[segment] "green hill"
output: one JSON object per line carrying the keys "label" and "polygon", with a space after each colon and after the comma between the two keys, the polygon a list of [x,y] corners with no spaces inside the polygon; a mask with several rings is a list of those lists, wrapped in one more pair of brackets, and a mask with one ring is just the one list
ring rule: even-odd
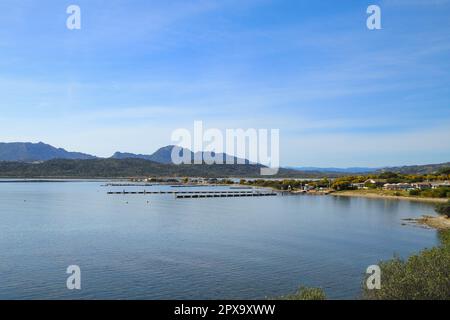
{"label": "green hill", "polygon": [[419,165],[405,166],[395,167],[389,167],[378,170],[378,172],[392,172],[404,174],[427,174],[438,173],[443,170],[448,169],[450,168],[450,162],[446,162],[446,163],[437,164]]}
{"label": "green hill", "polygon": [[[260,170],[263,166],[254,164],[232,165],[182,165],[164,164],[142,159],[110,159],[69,160],[59,159],[36,163],[12,162],[0,162],[0,177],[7,178],[54,178],[58,177],[73,178],[110,178],[133,177],[151,176],[160,177],[182,177],[186,176],[199,177],[260,177]],[[317,177],[318,173],[310,172],[303,172],[281,168],[277,177],[303,177],[308,178]]]}

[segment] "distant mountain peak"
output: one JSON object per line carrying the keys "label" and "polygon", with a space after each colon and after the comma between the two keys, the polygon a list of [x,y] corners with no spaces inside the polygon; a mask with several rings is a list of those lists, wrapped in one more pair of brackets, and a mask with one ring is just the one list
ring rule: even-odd
{"label": "distant mountain peak", "polygon": [[180,147],[175,145],[169,145],[160,148],[152,154],[148,155],[141,154],[125,153],[117,152],[110,158],[119,159],[142,159],[152,161],[163,164],[172,164],[172,153],[175,148],[180,148],[179,152],[180,156],[186,155],[186,158],[188,158],[192,161],[197,158],[205,159],[205,155],[211,156],[217,158],[222,158],[224,164],[228,157],[232,158],[236,164],[242,163],[243,164],[253,164],[248,160],[244,159],[240,159],[236,157],[231,156],[224,153],[218,153],[207,151],[201,151],[195,153],[189,149]]}
{"label": "distant mountain peak", "polygon": [[[127,153],[117,152],[110,158],[117,159],[142,159],[159,163],[166,164],[172,164],[172,153],[173,149],[178,146],[172,145],[167,145],[169,146],[162,147],[157,150],[152,154],[147,155],[145,154],[141,154]],[[187,149],[183,149],[183,152],[192,152]]]}
{"label": "distant mountain peak", "polygon": [[56,148],[48,144],[41,142],[36,143],[24,142],[15,142],[11,143],[0,143],[0,161],[45,161],[55,159],[92,159],[97,158],[91,155],[77,152],[69,152],[62,148]]}
{"label": "distant mountain peak", "polygon": [[151,160],[147,158],[151,157],[149,155],[137,154],[130,153],[124,152],[115,152],[111,158],[116,159],[140,159]]}

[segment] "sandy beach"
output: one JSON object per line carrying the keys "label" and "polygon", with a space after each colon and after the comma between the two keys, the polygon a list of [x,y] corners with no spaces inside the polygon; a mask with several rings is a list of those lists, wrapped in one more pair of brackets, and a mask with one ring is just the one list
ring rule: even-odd
{"label": "sandy beach", "polygon": [[356,197],[360,197],[380,199],[401,200],[413,201],[433,203],[444,203],[448,201],[448,199],[438,198],[411,197],[400,196],[388,195],[384,195],[372,193],[363,193],[356,191],[341,191],[339,192],[335,192],[330,194],[334,196]]}

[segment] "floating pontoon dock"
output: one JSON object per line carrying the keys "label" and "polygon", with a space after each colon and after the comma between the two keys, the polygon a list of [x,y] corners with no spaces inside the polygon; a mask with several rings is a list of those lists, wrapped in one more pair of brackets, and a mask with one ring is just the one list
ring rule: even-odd
{"label": "floating pontoon dock", "polygon": [[274,193],[235,193],[215,194],[210,194],[207,193],[203,194],[176,194],[176,198],[182,198],[180,199],[187,198],[214,198],[233,197],[254,197],[271,196],[275,196],[278,194]]}
{"label": "floating pontoon dock", "polygon": [[123,195],[138,194],[143,195],[168,194],[172,194],[176,196],[176,198],[208,198],[231,197],[250,197],[271,196],[275,196],[278,194],[274,192],[265,192],[249,190],[247,191],[238,191],[234,190],[226,191],[144,191],[127,191],[111,191],[106,194],[113,195]]}

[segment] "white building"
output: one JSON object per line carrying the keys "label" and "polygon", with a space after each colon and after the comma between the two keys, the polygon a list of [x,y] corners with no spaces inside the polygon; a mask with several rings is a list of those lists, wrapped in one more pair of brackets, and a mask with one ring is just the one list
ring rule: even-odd
{"label": "white building", "polygon": [[383,189],[388,190],[397,190],[397,191],[414,189],[412,185],[408,183],[400,183],[392,184],[386,183],[388,184],[384,184]]}

